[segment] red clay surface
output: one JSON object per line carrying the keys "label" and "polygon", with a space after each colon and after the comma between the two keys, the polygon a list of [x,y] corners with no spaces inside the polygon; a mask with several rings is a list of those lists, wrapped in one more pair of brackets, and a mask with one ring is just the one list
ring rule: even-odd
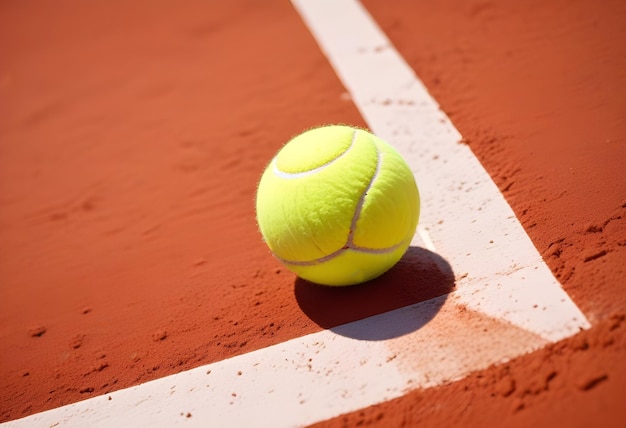
{"label": "red clay surface", "polygon": [[[3,2],[0,6],[0,331],[0,421],[5,421],[167,375],[442,294],[454,286],[414,250],[394,270],[374,283],[333,293],[304,285],[271,258],[258,233],[254,218],[254,190],[260,174],[275,151],[292,136],[311,126],[337,122],[365,125],[289,2],[230,1],[214,8],[201,1],[184,3],[111,1],[92,4],[70,0],[59,2]],[[364,3],[439,102],[500,187],[553,272],[593,324],[593,329],[540,351],[442,387],[410,393],[403,398],[326,422],[325,426],[357,425],[538,426],[623,426],[626,422],[626,296],[624,290],[626,250],[626,43],[626,4],[618,1],[540,1],[498,3],[445,1],[421,5],[408,0],[368,1]],[[417,265],[438,285],[415,291]],[[354,310],[334,313],[350,299]]]}

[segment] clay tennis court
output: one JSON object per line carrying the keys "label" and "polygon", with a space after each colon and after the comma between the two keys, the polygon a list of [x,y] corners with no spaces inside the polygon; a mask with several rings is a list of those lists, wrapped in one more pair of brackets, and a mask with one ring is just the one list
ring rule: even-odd
{"label": "clay tennis court", "polygon": [[[427,244],[412,246],[397,266],[371,283],[340,289],[319,287],[300,280],[273,258],[258,232],[254,208],[256,185],[267,163],[290,138],[316,125],[341,123],[370,129],[380,118],[365,115],[357,97],[338,73],[310,23],[290,1],[86,2],[2,2],[0,16],[0,422],[14,421],[90,399],[103,409],[140,385],[199,369],[204,374],[278,351],[289,353],[289,344],[320,337],[390,354],[380,364],[411,376],[420,370],[409,363],[453,348],[457,356],[475,355],[458,376],[446,376],[447,366],[429,362],[441,379],[407,388],[395,395],[377,395],[370,404],[323,417],[308,412],[305,425],[330,426],[626,426],[626,123],[626,3],[619,1],[444,1],[434,2],[362,0],[362,5],[393,47],[419,79],[462,138],[454,144],[471,151],[493,181],[558,286],[559,297],[585,317],[555,340],[467,306],[449,304],[468,280],[480,280],[472,267],[461,272],[455,259]],[[461,235],[473,222],[433,211],[433,196],[422,190],[424,224],[433,234]],[[228,426],[228,420],[209,420],[198,410],[155,398],[154,403],[185,426]],[[230,402],[244,399],[257,380],[242,368],[231,373],[237,383],[210,386],[227,390]],[[420,323],[389,328],[388,317],[409,308],[430,308]],[[506,253],[514,244],[482,242],[451,242],[479,252],[493,244]],[[366,356],[345,352],[343,360],[367,367]],[[375,100],[379,105],[412,104],[400,97]],[[333,371],[320,370],[313,379],[333,383]],[[384,377],[373,372],[363,379],[364,390]],[[418,147],[430,144],[427,137],[403,136]],[[116,425],[141,425],[117,413]],[[447,159],[432,155],[427,163],[439,168]],[[550,297],[532,293],[537,309]],[[193,395],[213,402],[210,393],[196,390]],[[369,72],[383,83],[389,77],[382,71]],[[251,413],[246,416],[258,426],[267,425]],[[316,368],[313,354],[302,356]],[[463,189],[469,197],[481,189]]]}

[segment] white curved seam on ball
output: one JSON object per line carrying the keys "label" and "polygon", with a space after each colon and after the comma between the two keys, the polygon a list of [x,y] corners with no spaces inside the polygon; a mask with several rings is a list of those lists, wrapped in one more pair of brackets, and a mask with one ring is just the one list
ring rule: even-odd
{"label": "white curved seam on ball", "polygon": [[383,157],[383,153],[379,151],[379,149],[375,142],[371,141],[376,151],[376,168],[367,186],[364,190],[360,197],[356,207],[352,218],[349,232],[346,245],[344,246],[349,248],[354,246],[354,233],[356,229],[357,223],[360,217],[361,213],[367,194],[372,187],[379,174],[379,172],[381,169]]}
{"label": "white curved seam on ball", "polygon": [[326,262],[334,258],[342,253],[349,248],[343,247],[337,250],[330,254],[317,259],[312,260],[300,261],[294,261],[282,258],[274,254],[275,257],[279,259],[282,263],[300,266],[311,266]]}
{"label": "white curved seam on ball", "polygon": [[347,248],[357,252],[372,254],[385,254],[394,251],[402,245],[405,242],[403,241],[399,243],[389,247],[377,249],[375,248],[362,247],[353,245]]}
{"label": "white curved seam on ball", "polygon": [[334,158],[322,165],[313,169],[294,173],[286,172],[279,169],[277,164],[277,160],[278,156],[274,157],[272,161],[272,167],[274,174],[280,178],[285,179],[295,179],[305,177],[319,172],[323,170],[347,154],[352,148],[355,144],[357,132],[357,130],[354,130],[351,142],[348,148],[340,154]]}
{"label": "white curved seam on ball", "polygon": [[350,250],[357,252],[372,254],[386,254],[394,251],[404,243],[404,241],[389,247],[378,249],[369,248],[354,246],[345,246],[337,250],[330,254],[320,258],[312,260],[300,261],[295,261],[282,258],[273,253],[272,254],[281,262],[287,264],[299,266],[312,266],[326,262],[338,256],[344,252]]}

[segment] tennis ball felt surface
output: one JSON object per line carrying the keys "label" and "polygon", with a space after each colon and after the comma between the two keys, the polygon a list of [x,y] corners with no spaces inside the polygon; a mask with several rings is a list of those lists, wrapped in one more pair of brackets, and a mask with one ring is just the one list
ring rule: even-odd
{"label": "tennis ball felt surface", "polygon": [[336,286],[358,284],[374,278],[389,270],[405,253],[414,235],[419,215],[419,193],[412,173],[401,155],[389,144],[367,131],[346,126],[332,125],[309,130],[292,139],[282,148],[264,171],[257,190],[256,207],[258,225],[266,243],[274,255],[289,269],[302,278],[319,284]]}

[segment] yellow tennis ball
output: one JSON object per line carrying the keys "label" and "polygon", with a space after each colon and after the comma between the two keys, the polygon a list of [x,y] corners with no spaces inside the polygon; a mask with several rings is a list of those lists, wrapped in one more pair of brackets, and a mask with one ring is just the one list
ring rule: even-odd
{"label": "yellow tennis ball", "polygon": [[256,211],[258,224],[265,241],[274,255],[289,269],[306,280],[325,285],[352,285],[370,280],[389,270],[405,253],[415,233],[419,214],[419,194],[412,172],[400,154],[389,144],[367,131],[347,126],[333,125],[309,130],[292,139],[279,151],[262,175],[256,194]]}

